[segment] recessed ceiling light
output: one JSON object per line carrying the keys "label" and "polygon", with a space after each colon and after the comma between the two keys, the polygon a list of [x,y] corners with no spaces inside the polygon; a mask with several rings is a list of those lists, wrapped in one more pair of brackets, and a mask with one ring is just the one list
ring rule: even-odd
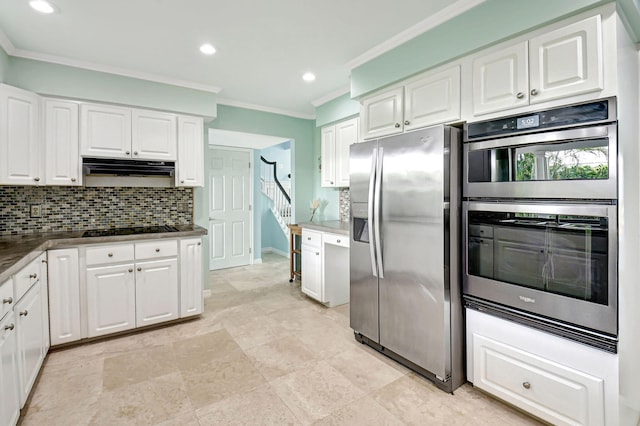
{"label": "recessed ceiling light", "polygon": [[216,51],[215,47],[210,44],[207,43],[200,46],[200,51],[204,54],[209,55],[213,55]]}
{"label": "recessed ceiling light", "polygon": [[56,10],[55,6],[51,3],[45,0],[33,0],[29,2],[29,4],[33,9],[41,13],[46,14],[51,14],[55,12]]}
{"label": "recessed ceiling light", "polygon": [[309,72],[307,72],[302,76],[303,80],[309,82],[314,81],[316,77],[313,73]]}

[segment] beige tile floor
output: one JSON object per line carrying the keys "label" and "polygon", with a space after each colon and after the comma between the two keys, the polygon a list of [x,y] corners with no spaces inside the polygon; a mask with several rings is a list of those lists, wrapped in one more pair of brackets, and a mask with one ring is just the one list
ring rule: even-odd
{"label": "beige tile floor", "polygon": [[301,295],[299,282],[288,283],[288,260],[276,255],[265,255],[263,264],[213,272],[210,276],[212,296],[205,301],[205,311],[200,319],[166,327],[50,352],[28,406],[23,410],[22,425],[309,425],[535,425],[539,423],[466,384],[451,395],[440,391],[427,380],[355,341],[348,324],[348,305],[329,309]]}

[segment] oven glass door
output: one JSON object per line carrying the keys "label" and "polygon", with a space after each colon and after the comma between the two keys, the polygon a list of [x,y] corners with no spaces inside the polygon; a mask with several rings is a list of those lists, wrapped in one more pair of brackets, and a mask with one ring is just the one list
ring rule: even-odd
{"label": "oven glass door", "polygon": [[615,307],[617,303],[616,236],[616,208],[612,205],[551,205],[466,202],[465,207],[465,225],[464,234],[466,250],[465,279],[465,293],[563,321],[615,334]]}
{"label": "oven glass door", "polygon": [[616,187],[616,125],[604,125],[491,140],[465,144],[465,196],[472,197],[571,198],[615,199],[617,194]]}

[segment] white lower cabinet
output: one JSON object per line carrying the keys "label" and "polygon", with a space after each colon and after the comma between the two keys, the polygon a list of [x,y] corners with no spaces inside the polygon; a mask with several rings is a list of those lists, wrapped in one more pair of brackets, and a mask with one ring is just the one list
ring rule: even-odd
{"label": "white lower cabinet", "polygon": [[134,263],[124,264],[91,268],[86,269],[87,313],[88,337],[95,337],[136,328],[136,315],[135,306],[136,300]]}
{"label": "white lower cabinet", "polygon": [[301,291],[311,297],[321,302],[325,302],[322,292],[322,265],[320,249],[321,248],[302,244],[301,248],[302,254],[301,266],[303,273],[301,280]]}
{"label": "white lower cabinet", "polygon": [[15,425],[20,415],[20,404],[19,373],[17,353],[17,332],[14,314],[11,310],[3,319],[0,319],[0,381],[2,389],[0,396],[0,425]]}
{"label": "white lower cabinet", "polygon": [[502,319],[467,309],[467,333],[468,379],[476,386],[554,425],[616,425],[618,405],[617,398],[617,356],[600,350]]}
{"label": "white lower cabinet", "polygon": [[49,308],[51,345],[58,345],[73,342],[81,339],[80,286],[78,248],[49,250],[48,253]]}
{"label": "white lower cabinet", "polygon": [[201,314],[203,311],[203,285],[202,242],[202,238],[191,238],[180,241],[180,318]]}
{"label": "white lower cabinet", "polygon": [[135,300],[136,326],[139,327],[172,320],[179,317],[178,294],[179,290],[177,257],[172,259],[136,263],[135,286]]}

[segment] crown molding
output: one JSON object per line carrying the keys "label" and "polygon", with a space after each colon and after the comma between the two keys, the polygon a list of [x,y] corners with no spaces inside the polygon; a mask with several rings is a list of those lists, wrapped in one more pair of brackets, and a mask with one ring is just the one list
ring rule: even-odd
{"label": "crown molding", "polygon": [[345,87],[341,88],[331,92],[326,95],[322,97],[312,101],[311,104],[316,108],[345,94],[350,93],[350,85]]}
{"label": "crown molding", "polygon": [[19,49],[15,49],[11,56],[40,61],[100,72],[138,79],[197,90],[217,94],[222,90],[220,87],[202,84],[173,78],[150,73],[134,71],[126,69],[91,62],[72,59],[42,53]]}
{"label": "crown molding", "polygon": [[459,0],[415,25],[403,31],[371,49],[347,63],[347,67],[351,70],[389,51],[431,29],[436,27],[453,18],[485,2],[487,0]]}
{"label": "crown molding", "polygon": [[217,104],[220,104],[235,107],[254,110],[271,113],[282,115],[290,116],[296,118],[311,120],[315,120],[316,117],[315,114],[308,114],[276,108],[243,102],[230,99],[220,98],[216,99]]}
{"label": "crown molding", "polygon": [[1,28],[0,29],[0,46],[8,55],[12,55],[13,56],[16,50],[14,45]]}

